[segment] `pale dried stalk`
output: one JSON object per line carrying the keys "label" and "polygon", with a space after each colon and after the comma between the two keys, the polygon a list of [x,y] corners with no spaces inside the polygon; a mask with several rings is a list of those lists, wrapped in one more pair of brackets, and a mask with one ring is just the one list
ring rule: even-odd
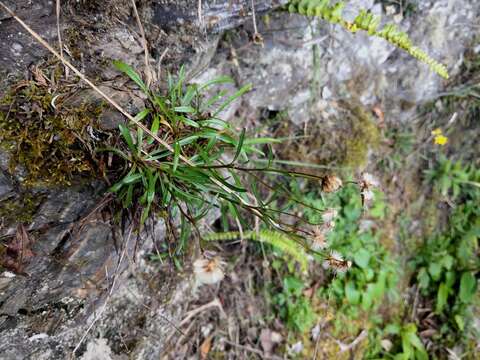
{"label": "pale dried stalk", "polygon": [[[56,11],[57,33],[59,48],[61,56],[63,60],[63,46],[61,33],[60,24],[61,4],[61,0],[57,0],[56,3]],[[65,78],[68,78],[69,72],[69,68],[65,65],[64,64],[65,72]]]}
{"label": "pale dried stalk", "polygon": [[142,39],[142,44],[144,51],[145,72],[147,79],[146,84],[148,88],[152,84],[153,78],[153,72],[151,69],[149,61],[149,54],[146,37],[145,33],[144,28],[140,19],[137,8],[135,2],[135,0],[131,0],[134,13],[140,32]]}

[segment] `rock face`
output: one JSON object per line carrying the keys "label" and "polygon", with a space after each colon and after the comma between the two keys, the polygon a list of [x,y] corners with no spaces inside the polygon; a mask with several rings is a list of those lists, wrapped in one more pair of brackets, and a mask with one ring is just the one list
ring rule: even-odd
{"label": "rock face", "polygon": [[[154,233],[140,235],[139,243],[127,229],[122,237],[102,212],[103,186],[94,183],[67,189],[36,189],[34,193],[42,196],[30,222],[21,227],[1,226],[0,239],[14,245],[26,240],[30,248],[23,250],[25,264],[16,275],[6,271],[0,275],[0,359],[61,359],[69,357],[91,323],[102,312],[76,354],[85,358],[123,359],[128,353],[131,358],[154,359],[160,356],[166,336],[173,331],[171,324],[182,317],[182,297],[189,295],[189,283],[167,267],[153,267],[143,259],[163,237],[164,229],[160,223],[156,224]],[[185,63],[194,82],[223,74],[232,75],[239,84],[253,83],[254,89],[224,115],[227,120],[241,114],[245,126],[265,113],[287,112],[293,124],[320,123],[337,114],[340,100],[355,100],[367,108],[380,103],[389,121],[407,121],[415,105],[431,99],[443,89],[444,82],[424,66],[379,39],[373,39],[363,34],[353,35],[335,26],[300,16],[274,11],[286,1],[255,0],[256,22],[264,44],[259,45],[252,43],[253,27],[251,2],[247,0],[233,1],[154,0],[137,2],[141,19],[148,39],[150,64],[154,69],[175,69]],[[130,1],[72,1],[62,1],[61,27],[66,55],[86,74],[100,82],[114,79],[118,75],[110,65],[112,59],[121,59],[139,69],[144,69],[143,47]],[[388,8],[388,21],[397,21],[421,47],[447,64],[452,74],[456,71],[480,19],[480,4],[473,0],[422,1],[413,14],[401,14],[397,8]],[[47,53],[5,11],[0,11],[0,95],[12,79],[23,77],[28,67],[46,57]],[[51,44],[56,44],[56,18],[54,1],[20,1],[3,1]],[[0,207],[21,191],[21,174],[10,176],[4,157],[0,155]],[[385,10],[372,0],[349,1],[346,14],[352,16],[362,7],[379,14]],[[111,124],[118,124],[118,115],[112,114]]]}

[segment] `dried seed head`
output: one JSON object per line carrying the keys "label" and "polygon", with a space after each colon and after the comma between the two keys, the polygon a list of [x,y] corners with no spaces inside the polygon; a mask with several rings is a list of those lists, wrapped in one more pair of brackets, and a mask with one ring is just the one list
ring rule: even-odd
{"label": "dried seed head", "polygon": [[322,180],[322,191],[328,193],[334,192],[338,190],[343,184],[342,180],[338,177],[334,175],[326,175]]}
{"label": "dried seed head", "polygon": [[345,273],[352,266],[352,262],[343,259],[342,255],[335,251],[332,251],[328,257],[326,259],[323,264],[324,269],[330,269],[335,272],[338,273]]}
{"label": "dried seed head", "polygon": [[322,250],[326,248],[327,246],[326,239],[323,228],[318,226],[314,228],[313,233],[311,248],[314,250]]}
{"label": "dried seed head", "polygon": [[332,208],[328,209],[322,214],[322,219],[325,224],[328,223],[333,222],[333,220],[337,217],[338,213],[339,212],[335,209]]}
{"label": "dried seed head", "polygon": [[363,206],[368,206],[368,203],[372,201],[374,199],[374,195],[373,188],[375,188],[379,186],[380,185],[377,179],[370,174],[368,173],[363,173],[359,182]]}
{"label": "dried seed head", "polygon": [[211,259],[197,259],[193,264],[196,280],[199,285],[206,284],[214,284],[220,282],[224,277],[224,273],[222,269],[223,263],[219,257],[215,257]]}
{"label": "dried seed head", "polygon": [[361,179],[361,188],[365,188],[369,189],[377,187],[380,185],[378,180],[372,175],[368,173],[363,173]]}

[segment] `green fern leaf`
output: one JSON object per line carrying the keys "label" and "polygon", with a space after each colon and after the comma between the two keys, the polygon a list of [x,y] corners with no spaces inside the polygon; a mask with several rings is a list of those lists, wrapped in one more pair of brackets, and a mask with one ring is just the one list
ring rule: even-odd
{"label": "green fern leaf", "polygon": [[427,64],[431,70],[435,72],[444,78],[448,79],[449,75],[446,67],[432,58],[422,50],[414,46],[407,34],[401,31],[394,24],[387,24],[380,30],[378,29],[380,22],[380,17],[376,16],[370,12],[362,9],[353,22],[349,22],[344,19],[342,15],[344,4],[343,0],[331,5],[330,0],[292,0],[286,5],[285,9],[291,13],[296,13],[307,16],[315,16],[334,24],[339,24],[350,32],[354,33],[360,30],[366,31],[370,36],[374,36],[382,38],[397,47],[405,51],[418,60]]}
{"label": "green fern leaf", "polygon": [[[298,243],[284,234],[276,231],[268,230],[261,230],[258,234],[253,231],[246,232],[243,234],[243,238],[265,243],[266,243],[286,254],[290,256],[298,262],[304,272],[308,270],[308,256],[304,248]],[[226,241],[238,239],[240,236],[240,232],[221,232],[219,233],[214,233],[204,236],[203,239],[207,241]]]}

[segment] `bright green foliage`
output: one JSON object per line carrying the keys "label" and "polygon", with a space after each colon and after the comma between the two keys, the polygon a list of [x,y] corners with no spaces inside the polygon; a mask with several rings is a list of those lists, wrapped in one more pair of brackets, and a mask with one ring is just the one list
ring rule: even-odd
{"label": "bright green foliage", "polygon": [[289,12],[302,14],[302,15],[319,17],[331,23],[340,25],[349,31],[354,33],[360,30],[366,31],[371,36],[376,36],[384,39],[395,46],[404,50],[412,56],[428,65],[434,71],[444,78],[449,77],[446,67],[432,58],[422,50],[414,46],[407,34],[401,31],[393,24],[388,24],[379,30],[380,21],[380,17],[374,15],[370,12],[363,10],[356,17],[353,22],[349,22],[344,19],[342,15],[344,5],[343,1],[336,2],[332,5],[330,0],[292,0],[286,5]]}
{"label": "bright green foliage", "polygon": [[[227,224],[227,217],[233,217],[245,226],[244,215],[249,214],[260,218],[267,229],[274,229],[280,233],[263,231],[258,241],[265,241],[297,258],[306,269],[305,254],[298,245],[294,248],[292,241],[280,234],[283,232],[294,235],[295,229],[279,219],[279,215],[292,216],[271,207],[272,203],[280,198],[290,198],[278,179],[303,177],[318,180],[317,176],[292,172],[271,167],[275,163],[269,144],[278,143],[281,139],[248,137],[245,130],[237,131],[227,122],[219,118],[219,113],[251,88],[248,84],[232,94],[222,91],[214,91],[213,85],[233,82],[229,77],[219,77],[201,85],[187,84],[183,67],[176,78],[168,76],[166,92],[153,91],[146,86],[139,75],[129,66],[120,62],[115,62],[116,67],[130,77],[147,96],[146,107],[135,116],[135,120],[142,123],[152,134],[147,133],[135,124],[123,124],[119,126],[121,139],[116,146],[102,149],[116,155],[115,183],[110,189],[122,203],[125,209],[141,210],[141,215],[135,217],[141,225],[153,211],[167,219],[169,227],[175,218],[181,218],[180,248],[184,246],[190,231],[190,225],[194,225],[213,208],[221,209]],[[255,166],[261,161],[262,167]]]}
{"label": "bright green foliage", "polygon": [[[244,132],[238,135],[230,125],[217,117],[218,113],[224,109],[237,98],[250,89],[250,86],[245,86],[235,93],[229,96],[224,92],[217,92],[208,99],[204,94],[212,85],[231,82],[230,78],[220,77],[202,85],[185,85],[185,74],[182,67],[176,80],[169,74],[168,81],[168,89],[166,94],[152,91],[144,84],[140,76],[129,66],[120,62],[115,62],[116,67],[130,77],[148,97],[148,107],[139,112],[135,118],[149,128],[151,132],[167,143],[172,144],[173,153],[164,147],[133,124],[119,125],[123,142],[119,147],[103,149],[110,151],[124,161],[123,173],[109,191],[116,193],[126,209],[140,204],[142,211],[140,221],[142,225],[153,208],[165,212],[170,216],[177,214],[193,223],[204,216],[212,207],[224,201],[228,202],[234,208],[248,205],[247,190],[241,183],[238,174],[232,169],[238,158],[248,162],[247,154],[262,153],[249,144]],[[229,163],[220,160],[222,156],[226,156],[230,151],[234,154]],[[254,139],[259,143],[270,142]]]}
{"label": "bright green foliage", "polygon": [[455,200],[462,192],[474,197],[475,197],[480,187],[480,170],[472,166],[464,166],[461,161],[452,161],[448,159],[443,155],[440,155],[437,166],[433,169],[426,171],[427,180],[432,183],[442,196],[450,196]]}
{"label": "bright green foliage", "polygon": [[[248,239],[268,244],[293,258],[300,264],[303,271],[306,271],[308,267],[308,257],[305,248],[297,241],[288,237],[288,236],[277,231],[265,230],[260,230],[258,234],[254,231],[250,231],[243,234],[244,239]],[[214,233],[204,236],[204,240],[211,241],[224,241],[237,239],[241,236],[239,232],[224,232],[222,233]]]}
{"label": "bright green foliage", "polygon": [[396,323],[393,323],[386,326],[384,330],[385,335],[393,336],[399,339],[399,343],[395,344],[390,353],[391,355],[395,354],[393,358],[396,360],[428,360],[429,357],[425,348],[421,340],[418,335],[418,330],[415,324],[411,323],[408,323],[404,325],[400,325]]}
{"label": "bright green foliage", "polygon": [[302,333],[309,330],[313,325],[316,319],[316,315],[311,306],[310,302],[303,294],[305,287],[304,282],[296,277],[292,276],[288,276],[283,279],[283,286],[282,291],[276,294],[273,299],[274,304],[278,307],[280,318],[285,321],[286,325],[292,330],[298,331]]}
{"label": "bright green foliage", "polygon": [[[328,287],[321,290],[324,295],[332,297],[340,304],[344,304],[351,309],[358,307],[365,311],[373,310],[383,302],[385,294],[394,296],[397,279],[397,270],[395,262],[391,259],[388,252],[380,243],[380,233],[375,233],[371,230],[360,231],[359,222],[365,214],[355,185],[348,185],[326,200],[329,207],[341,208],[338,217],[335,221],[335,229],[329,234],[329,249],[336,250],[353,261],[353,267],[343,276],[336,276]],[[369,215],[378,219],[384,218],[385,210],[385,204],[380,192],[377,192],[376,198],[369,211]],[[310,221],[315,221],[316,214],[307,212]],[[320,206],[313,201],[312,205]]]}
{"label": "bright green foliage", "polygon": [[472,316],[471,311],[471,304],[478,302],[477,283],[476,277],[480,268],[478,241],[480,234],[480,170],[470,166],[465,166],[458,162],[454,162],[442,157],[435,168],[428,172],[428,178],[433,181],[436,189],[444,196],[450,195],[456,202],[455,208],[451,212],[446,229],[427,239],[418,252],[417,256],[410,262],[416,276],[415,280],[423,296],[435,298],[434,311],[440,318],[444,325],[440,330],[438,341],[449,347],[466,338]]}

